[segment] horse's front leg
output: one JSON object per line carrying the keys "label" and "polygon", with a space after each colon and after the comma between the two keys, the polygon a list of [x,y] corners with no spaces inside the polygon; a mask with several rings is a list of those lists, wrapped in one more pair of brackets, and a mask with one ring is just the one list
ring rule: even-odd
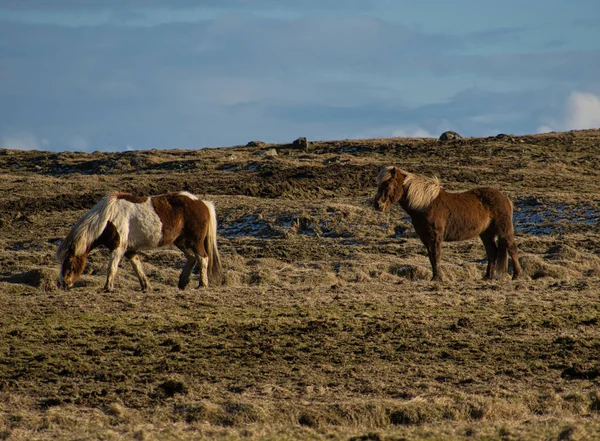
{"label": "horse's front leg", "polygon": [[443,278],[440,269],[441,252],[442,244],[442,237],[437,234],[433,234],[428,241],[428,247],[427,245],[429,259],[432,267],[433,276],[432,277],[432,281],[443,281]]}
{"label": "horse's front leg", "polygon": [[132,251],[128,251],[125,255],[126,258],[128,258],[134,271],[137,276],[141,286],[141,290],[145,292],[149,290],[150,287],[148,278],[146,276],[143,270],[140,258],[136,252]]}
{"label": "horse's front leg", "polygon": [[114,290],[114,281],[118,268],[120,261],[124,255],[126,250],[119,247],[112,251],[109,258],[108,271],[106,283],[104,289],[106,292],[110,292]]}

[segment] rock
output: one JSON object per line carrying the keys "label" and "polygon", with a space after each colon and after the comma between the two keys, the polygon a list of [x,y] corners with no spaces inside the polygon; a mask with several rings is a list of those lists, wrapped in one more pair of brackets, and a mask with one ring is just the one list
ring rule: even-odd
{"label": "rock", "polygon": [[246,144],[246,147],[263,147],[267,144],[265,142],[261,141],[251,141]]}
{"label": "rock", "polygon": [[442,133],[440,137],[439,138],[440,141],[447,141],[463,139],[461,135],[456,132],[452,131],[447,131],[443,133]]}
{"label": "rock", "polygon": [[512,142],[514,141],[514,137],[513,136],[502,133],[499,134],[494,137],[499,140],[509,141]]}
{"label": "rock", "polygon": [[306,151],[308,151],[308,142],[306,137],[300,137],[293,141],[292,146],[295,148],[302,149]]}
{"label": "rock", "polygon": [[539,199],[534,196],[528,196],[520,201],[520,205],[527,206],[539,206],[543,204],[543,202]]}
{"label": "rock", "polygon": [[278,156],[277,150],[273,148],[269,149],[261,150],[258,150],[252,153],[253,156],[268,157],[274,157]]}

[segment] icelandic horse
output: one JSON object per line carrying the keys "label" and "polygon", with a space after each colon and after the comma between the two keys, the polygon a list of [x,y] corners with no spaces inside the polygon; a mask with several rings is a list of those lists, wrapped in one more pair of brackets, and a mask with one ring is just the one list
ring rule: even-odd
{"label": "icelandic horse", "polygon": [[125,256],[129,260],[144,292],[149,289],[149,281],[143,271],[138,251],[157,248],[173,244],[183,252],[187,260],[179,279],[178,288],[183,289],[188,285],[191,273],[196,265],[200,265],[200,280],[199,287],[207,287],[210,276],[211,282],[219,279],[221,274],[221,263],[217,245],[217,221],[215,208],[212,202],[201,200],[196,196],[187,192],[177,192],[154,196],[136,196],[122,192],[114,192],[104,197],[75,224],[57,250],[56,257],[61,266],[60,277],[60,285],[64,288],[71,288],[85,268],[88,254],[97,247],[104,246],[109,249],[110,253],[105,291],[112,291],[120,260]]}
{"label": "icelandic horse", "polygon": [[389,166],[381,170],[377,178],[378,189],[374,201],[374,208],[380,211],[389,210],[396,202],[407,212],[411,219],[416,232],[426,248],[433,272],[433,280],[441,281],[440,263],[442,242],[467,240],[479,236],[484,244],[487,256],[487,267],[485,278],[490,279],[508,272],[508,253],[513,261],[513,279],[518,278],[522,271],[519,261],[512,220],[513,208],[512,202],[497,190],[490,188],[477,188],[463,192],[455,193],[445,191],[437,178],[430,178],[405,171],[397,167]]}

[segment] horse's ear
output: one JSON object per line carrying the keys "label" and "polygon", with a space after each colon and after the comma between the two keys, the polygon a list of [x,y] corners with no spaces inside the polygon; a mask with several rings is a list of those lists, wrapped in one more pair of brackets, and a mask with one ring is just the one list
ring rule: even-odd
{"label": "horse's ear", "polygon": [[390,171],[390,174],[392,178],[394,178],[396,174],[396,167],[392,167]]}

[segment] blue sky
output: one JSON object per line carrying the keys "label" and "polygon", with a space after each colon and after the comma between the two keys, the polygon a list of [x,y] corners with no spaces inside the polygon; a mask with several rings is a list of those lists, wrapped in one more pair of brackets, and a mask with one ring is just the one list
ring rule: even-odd
{"label": "blue sky", "polygon": [[117,0],[93,1],[70,0],[1,0],[0,5],[0,148],[94,151],[163,148],[195,148],[237,145],[253,140],[288,142],[302,135],[312,140],[404,136],[437,136],[445,130],[456,130],[464,136],[487,136],[502,133],[518,134],[600,127],[600,3],[595,0],[530,0],[526,1],[426,0],[415,2],[384,0],[206,0]]}

